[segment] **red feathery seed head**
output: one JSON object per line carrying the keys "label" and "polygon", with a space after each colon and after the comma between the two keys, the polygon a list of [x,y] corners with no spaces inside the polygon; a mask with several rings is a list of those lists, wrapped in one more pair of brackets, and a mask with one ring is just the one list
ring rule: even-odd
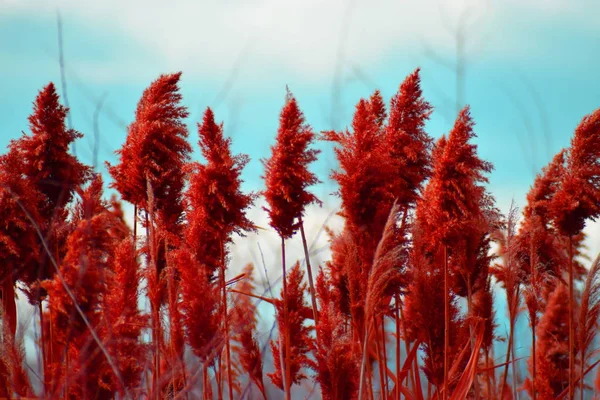
{"label": "red feathery seed head", "polygon": [[423,98],[420,83],[420,69],[416,69],[412,74],[408,75],[401,85],[398,92],[391,100],[389,120],[385,132],[388,149],[393,168],[391,177],[393,184],[392,193],[400,205],[406,205],[413,204],[417,199],[423,183],[431,174],[431,152],[433,145],[433,139],[425,132],[424,127],[432,111],[433,107]]}
{"label": "red feathery seed head", "polygon": [[323,400],[329,400],[356,399],[358,395],[360,361],[357,357],[358,353],[354,351],[358,344],[352,341],[352,331],[348,328],[345,318],[336,306],[335,301],[329,295],[331,283],[322,270],[317,277],[316,289],[319,296],[320,310],[318,323],[316,327],[317,334],[314,346],[315,361],[311,363],[311,368],[317,373],[315,379],[320,384]]}
{"label": "red feathery seed head", "polygon": [[549,207],[552,200],[559,187],[560,180],[564,173],[565,151],[564,149],[554,156],[550,163],[542,169],[542,172],[537,175],[531,188],[527,195],[527,204],[523,211],[523,213],[526,219],[536,215],[541,219],[543,224],[547,225],[550,221]]}
{"label": "red feathery seed head", "polygon": [[[417,221],[413,231],[413,246],[410,256],[410,269],[411,279],[404,299],[404,319],[406,323],[408,338],[412,343],[418,339],[421,343],[421,347],[425,354],[423,370],[431,383],[439,387],[444,382],[444,302],[445,296],[443,267],[444,261],[439,250],[437,254],[430,252],[429,237]],[[466,325],[460,317],[455,295],[450,291],[449,305],[450,339],[450,352],[449,356],[450,364],[461,347]]]}
{"label": "red feathery seed head", "polygon": [[205,267],[196,260],[189,249],[182,248],[173,254],[181,278],[180,287],[182,298],[181,307],[182,317],[186,338],[196,355],[202,361],[210,364],[214,359],[223,343],[221,328],[220,305],[221,304],[219,287],[209,281]]}
{"label": "red feathery seed head", "polygon": [[459,238],[472,222],[473,218],[480,217],[480,203],[484,195],[484,188],[479,184],[488,182],[485,174],[491,172],[492,168],[491,164],[480,159],[476,153],[477,146],[468,142],[476,136],[472,129],[474,125],[468,106],[460,112],[453,128],[446,139],[439,142],[443,149],[434,152],[435,157],[433,161],[433,175],[427,187],[427,200],[429,207],[421,207],[428,224],[433,228],[432,239],[439,241],[447,245]]}
{"label": "red feathery seed head", "polygon": [[[87,189],[81,192],[81,200],[77,208],[79,212],[75,219],[75,226],[67,241],[67,253],[60,267],[64,280],[73,293],[81,309],[90,321],[100,319],[99,302],[103,295],[106,287],[106,275],[114,248],[114,240],[110,233],[111,228],[118,222],[108,210],[105,202],[100,199],[102,184],[102,179],[99,174]],[[71,321],[71,310],[75,309],[71,299],[65,291],[60,279],[56,278],[44,284],[52,298],[50,304],[56,329],[55,333],[56,339],[60,342],[67,337],[60,336],[69,331],[83,333],[87,328],[78,314],[74,313],[75,317]]]}
{"label": "red feathery seed head", "polygon": [[467,297],[470,289],[473,295],[479,290],[485,287],[488,279],[490,266],[495,257],[490,253],[491,245],[490,228],[486,220],[481,219],[480,221],[474,221],[468,230],[463,231],[463,235],[450,251],[449,266],[452,276],[452,289],[458,296]]}
{"label": "red feathery seed head", "polygon": [[377,90],[370,96],[369,100],[370,106],[370,110],[373,116],[375,123],[379,129],[383,128],[387,114],[386,113],[386,108],[385,103],[379,90]]}
{"label": "red feathery seed head", "polygon": [[586,368],[588,359],[591,355],[591,350],[597,335],[599,326],[598,322],[600,317],[600,257],[597,257],[593,263],[587,275],[584,288],[582,293],[577,321],[578,325],[578,343],[580,351],[580,355],[579,364]]}
{"label": "red feathery seed head", "polygon": [[[0,396],[7,398],[12,398],[16,395],[19,398],[26,398],[34,394],[26,369],[25,347],[22,334],[15,335],[10,324],[3,323],[0,328],[2,332],[2,340],[0,343]],[[0,310],[0,316],[4,321],[7,316]]]}
{"label": "red feathery seed head", "polygon": [[[13,173],[24,177],[31,189],[40,193],[37,205],[30,204],[29,213],[34,207],[40,218],[36,221],[49,247],[55,251],[54,258],[63,258],[65,250],[66,232],[61,232],[65,227],[68,214],[66,206],[71,200],[76,188],[88,181],[91,175],[91,169],[81,163],[69,153],[69,146],[78,138],[82,137],[82,133],[66,128],[65,121],[68,110],[59,103],[59,98],[54,86],[51,82],[41,90],[35,100],[33,113],[29,117],[31,135],[23,135],[20,139],[11,141],[10,150],[19,160]],[[54,270],[41,243],[29,249],[39,248],[39,261],[27,267],[27,273],[22,278],[27,285],[27,293],[32,303],[37,302],[44,293],[40,293],[39,281],[52,278]]]}
{"label": "red feathery seed head", "polygon": [[132,203],[142,209],[148,211],[147,196],[147,177],[150,181],[155,199],[155,209],[159,218],[169,231],[176,231],[183,212],[181,197],[184,185],[184,167],[192,150],[187,140],[187,129],[182,120],[188,116],[187,109],[179,104],[182,98],[178,85],[181,73],[174,74],[162,75],[145,90],[138,104],[134,122],[130,125],[125,145],[116,153],[120,155],[120,163],[114,166],[108,165],[110,173],[114,180],[111,186],[119,191],[123,199]]}
{"label": "red feathery seed head", "polygon": [[[554,156],[553,160],[538,174],[527,196],[527,204],[523,211],[524,219],[518,234],[515,239],[515,259],[520,265],[524,282],[529,282],[532,275],[532,266],[541,278],[539,284],[544,283],[545,298],[553,289],[556,282],[548,277],[560,278],[568,266],[567,249],[568,243],[556,231],[555,227],[552,223],[553,211],[556,204],[555,196],[561,189],[561,180],[566,173],[565,166],[565,151],[563,150]],[[581,278],[585,272],[580,263],[575,262],[576,278]],[[574,249],[578,252],[581,236],[573,236]]]}
{"label": "red feathery seed head", "polygon": [[[495,323],[494,300],[494,296],[491,284],[491,279],[488,278],[484,286],[473,295],[473,314],[474,318],[482,321],[484,325],[484,333],[482,345],[482,349],[486,352],[489,352],[493,344],[495,338],[494,331],[497,326]],[[471,325],[476,326],[476,322]]]}
{"label": "red feathery seed head", "polygon": [[252,205],[256,196],[252,193],[244,194],[241,190],[241,173],[248,160],[247,155],[231,155],[231,138],[225,138],[223,134],[223,125],[216,125],[212,111],[209,107],[204,114],[203,123],[199,124],[200,146],[207,164],[193,163],[190,167],[190,184],[186,197],[188,208],[187,216],[188,222],[186,238],[193,248],[196,259],[202,263],[211,275],[220,266],[225,246],[231,242],[231,234],[236,233],[242,235],[246,232],[255,230],[254,225],[246,216],[247,209]]}
{"label": "red feathery seed head", "polygon": [[518,260],[516,258],[516,228],[518,220],[518,209],[513,202],[511,206],[504,225],[491,234],[494,241],[498,246],[497,255],[503,261],[490,266],[490,272],[502,286],[506,292],[509,306],[517,300],[517,289],[522,280],[522,272],[519,268]]}
{"label": "red feathery seed head", "polygon": [[35,223],[40,223],[41,217],[38,212],[38,206],[43,198],[41,193],[18,172],[23,162],[16,151],[12,150],[0,157],[0,218],[3,222],[0,226],[0,251],[2,266],[0,270],[0,279],[4,280],[10,278],[15,282],[27,274],[32,275],[36,274],[39,257],[39,239],[33,223],[29,219],[25,212],[29,213]]}
{"label": "red feathery seed head", "polygon": [[[348,271],[353,270],[348,263],[356,263],[358,259],[358,255],[356,247],[349,232],[345,229],[338,234],[328,229],[328,233],[330,237],[331,258],[325,264],[331,286],[329,295],[335,299],[337,309],[344,315],[349,317],[351,313],[351,304],[349,289],[350,286],[349,281]],[[352,277],[354,279],[361,277]]]}
{"label": "red feathery seed head", "polygon": [[236,290],[240,292],[233,307],[230,312],[230,327],[233,332],[233,339],[239,343],[239,346],[235,347],[239,361],[243,369],[249,376],[263,394],[265,394],[265,390],[263,380],[263,365],[260,346],[256,334],[257,316],[256,311],[256,307],[249,296],[254,292],[254,285],[252,277],[253,268],[253,264],[248,264],[243,270],[244,278],[239,281],[235,286]]}
{"label": "red feathery seed head", "polygon": [[110,211],[114,216],[120,223],[119,225],[112,233],[115,238],[120,241],[124,240],[131,236],[131,230],[127,224],[125,220],[125,216],[124,212],[122,208],[122,202],[113,194],[109,201]]}
{"label": "red feathery seed head", "polygon": [[[289,374],[291,381],[289,384],[298,384],[307,377],[301,373],[301,368],[310,366],[308,355],[312,344],[312,338],[310,337],[311,327],[304,325],[308,315],[311,315],[312,311],[306,312],[309,309],[305,301],[304,296],[307,284],[303,283],[304,274],[298,261],[287,275],[287,312],[288,318],[285,322],[284,313],[284,301],[280,301],[276,302],[277,315],[277,320],[281,336],[286,333],[290,339],[290,354],[288,354],[290,370]],[[271,341],[271,347],[274,360],[275,372],[267,374],[275,385],[281,389],[283,388],[279,346],[275,341]],[[283,298],[283,288],[280,296]]]}
{"label": "red feathery seed head", "polygon": [[584,117],[576,130],[567,154],[567,158],[564,173],[561,177],[560,186],[552,200],[550,207],[556,227],[563,235],[572,236],[582,231],[585,225],[585,219],[595,220],[600,213],[600,108],[593,113]]}
{"label": "red feathery seed head", "polygon": [[357,104],[352,124],[352,131],[335,132],[331,131],[323,133],[323,139],[337,143],[340,146],[335,148],[335,153],[339,163],[340,171],[334,171],[331,176],[339,185],[339,194],[342,200],[342,215],[346,220],[346,225],[360,250],[359,255],[367,270],[372,263],[374,251],[382,234],[393,200],[389,190],[388,174],[389,160],[385,147],[383,130],[377,122],[381,112],[370,101],[362,99]]}
{"label": "red feathery seed head", "polygon": [[55,215],[60,216],[60,212],[71,200],[75,189],[86,182],[90,178],[91,169],[81,163],[69,153],[69,146],[77,139],[83,137],[81,133],[66,128],[65,121],[68,110],[59,103],[59,98],[54,86],[51,82],[41,90],[35,100],[33,113],[29,117],[31,136],[25,135],[19,139],[11,142],[10,147],[19,154],[21,164],[18,171],[28,178],[30,184],[37,188],[45,196],[38,207],[39,211],[44,220],[48,225]]}
{"label": "red feathery seed head", "polygon": [[373,266],[368,278],[365,306],[365,312],[368,318],[373,318],[387,311],[387,307],[393,295],[406,288],[408,282],[406,270],[409,252],[408,247],[408,229],[406,212],[403,213],[402,220],[399,226],[399,207],[396,202],[392,207],[381,239],[375,252]]}
{"label": "red feathery seed head", "polygon": [[[91,326],[98,327],[103,317],[103,301],[107,288],[107,280],[116,243],[110,232],[119,222],[100,199],[102,182],[98,175],[90,187],[82,193],[81,210],[87,213],[87,218],[80,221],[67,239],[67,253],[60,267],[61,276],[43,283],[43,287],[47,290],[50,298],[51,321],[54,340],[67,352],[69,359],[69,371],[61,372],[78,377],[72,380],[70,391],[74,397],[83,397],[90,396],[107,389],[104,383],[104,372],[106,368],[106,359],[99,349],[97,344],[91,337],[87,326],[70,296],[63,286],[63,281],[72,293],[79,308]],[[62,362],[58,360],[50,368],[60,376]]]}
{"label": "red feathery seed head", "polygon": [[111,368],[106,368],[107,382],[114,390],[124,396],[126,388],[130,393],[140,385],[148,348],[141,341],[142,330],[147,326],[148,320],[147,316],[141,314],[138,308],[138,288],[140,276],[140,269],[137,258],[137,252],[131,239],[126,238],[116,247],[112,265],[112,270],[108,280],[106,294],[104,298],[104,316],[106,322],[100,334],[116,366],[124,385],[123,388]]}
{"label": "red feathery seed head", "polygon": [[275,145],[271,147],[271,158],[262,161],[265,167],[265,181],[266,189],[264,194],[269,206],[266,210],[269,214],[271,225],[283,239],[293,236],[305,211],[306,206],[315,203],[321,204],[316,196],[307,191],[307,187],[320,183],[316,176],[308,170],[308,166],[311,162],[316,161],[319,150],[309,148],[316,137],[312,129],[305,121],[304,116],[292,94],[288,90],[285,103],[280,115],[280,121]]}
{"label": "red feathery seed head", "polygon": [[[568,290],[564,284],[559,284],[550,296],[546,310],[541,319],[537,331],[537,346],[536,353],[537,357],[536,366],[537,370],[535,383],[528,378],[525,383],[525,387],[531,395],[534,383],[537,395],[541,399],[553,399],[565,389],[567,388],[569,380],[569,349],[568,338],[569,334],[568,321],[569,317],[568,304]],[[531,359],[528,366],[532,368]]]}

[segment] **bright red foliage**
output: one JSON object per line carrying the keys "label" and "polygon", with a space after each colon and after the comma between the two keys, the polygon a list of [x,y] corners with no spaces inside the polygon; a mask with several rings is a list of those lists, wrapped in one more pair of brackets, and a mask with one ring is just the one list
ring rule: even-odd
{"label": "bright red foliage", "polygon": [[387,179],[388,175],[389,160],[386,150],[382,126],[379,122],[381,115],[380,103],[377,92],[370,100],[361,99],[357,105],[352,124],[352,131],[336,132],[324,132],[324,139],[336,143],[340,146],[335,149],[336,157],[339,161],[340,171],[333,171],[331,176],[339,185],[339,194],[342,200],[342,208],[341,215],[346,219],[346,227],[352,235],[358,247],[360,257],[365,269],[369,269],[373,259],[374,251],[383,231],[393,199],[388,189],[389,183]]}
{"label": "bright red foliage", "polygon": [[[329,277],[330,287],[330,296],[336,304],[336,307],[344,316],[349,317],[351,313],[351,302],[350,287],[355,287],[354,282],[349,282],[350,276],[347,274],[355,269],[352,264],[359,264],[358,255],[356,247],[349,232],[345,229],[337,235],[331,231],[328,232],[330,236],[330,247],[332,255],[330,260],[326,261],[325,265]],[[351,276],[355,279],[361,276]]]}
{"label": "bright red foliage", "polygon": [[180,282],[182,299],[181,303],[182,321],[185,328],[186,339],[197,357],[203,362],[210,364],[218,354],[224,342],[220,315],[221,305],[220,290],[218,286],[210,283],[207,277],[206,267],[197,261],[190,251],[182,249],[175,253],[178,270],[181,278]]}
{"label": "bright red foliage", "polygon": [[425,132],[424,127],[433,109],[431,105],[423,98],[420,81],[420,69],[416,69],[413,73],[407,76],[401,85],[397,94],[391,99],[389,120],[385,129],[386,141],[392,165],[391,180],[393,186],[391,190],[399,205],[414,204],[418,197],[422,184],[431,175],[431,151],[434,140]]}
{"label": "bright red foliage", "polygon": [[120,381],[110,368],[106,368],[106,384],[123,396],[127,390],[131,393],[139,387],[145,362],[148,356],[148,347],[140,342],[142,330],[147,327],[148,321],[147,316],[141,314],[138,308],[138,288],[140,277],[140,269],[137,258],[137,252],[130,237],[121,241],[115,249],[110,273],[107,278],[107,287],[104,299],[104,316],[105,320],[101,334],[108,352],[115,362],[124,386],[123,388]]}
{"label": "bright red foliage", "polygon": [[426,188],[423,196],[426,200],[427,206],[418,207],[421,211],[417,218],[424,219],[429,227],[432,241],[448,245],[452,245],[461,237],[462,233],[470,229],[473,221],[479,219],[482,215],[481,203],[484,198],[485,190],[481,184],[488,182],[485,174],[491,172],[492,168],[491,164],[480,159],[476,153],[477,146],[468,142],[476,136],[473,130],[474,125],[468,106],[460,112],[453,128],[450,132],[447,139],[443,138],[439,140],[434,152],[433,165],[433,174]]}
{"label": "bright red foliage", "polygon": [[[42,194],[34,187],[18,172],[22,162],[16,151],[12,150],[9,153],[0,157],[0,221],[0,255],[2,266],[0,270],[0,279],[8,284],[7,288],[9,288],[26,273],[32,273],[31,268],[35,271],[39,258],[39,238],[33,223],[29,219],[25,212],[29,213],[34,222],[40,223],[41,217],[38,212],[38,206],[41,202]],[[8,318],[14,318],[7,311]],[[14,295],[14,294],[4,293],[5,296]]]}
{"label": "bright red foliage", "polygon": [[372,268],[368,277],[365,307],[365,312],[368,318],[373,318],[387,312],[387,307],[393,295],[405,289],[408,283],[407,274],[407,267],[409,252],[407,235],[408,231],[406,212],[402,217],[402,221],[398,222],[399,214],[398,204],[396,202],[392,208],[381,239],[376,249]]}
{"label": "bright red foliage", "polygon": [[[107,208],[107,204],[100,200],[102,192],[102,180],[98,175],[87,190],[80,193],[82,199],[77,208],[80,215],[85,216],[77,224],[67,241],[67,253],[60,267],[60,274],[44,284],[50,298],[49,304],[54,341],[62,350],[50,364],[49,369],[54,381],[55,389],[61,387],[63,379],[68,379],[67,389],[70,398],[104,396],[111,392],[111,388],[104,380],[107,359],[99,350],[98,344],[90,335],[88,325],[98,327],[104,317],[103,300],[107,290],[107,277],[112,266],[111,262],[116,243],[110,232],[114,226],[121,223]],[[65,285],[72,294],[72,299]]]}
{"label": "bright red foliage", "polygon": [[146,180],[149,179],[155,200],[154,208],[160,220],[170,232],[175,232],[182,216],[183,208],[181,200],[184,183],[184,167],[189,158],[191,148],[187,140],[187,129],[182,120],[188,116],[186,108],[179,104],[182,98],[178,85],[182,73],[162,75],[145,90],[138,104],[134,121],[129,127],[126,142],[117,153],[120,157],[120,163],[114,166],[108,165],[110,174],[115,181],[110,185],[119,191],[123,199],[137,206],[141,209],[148,211],[147,186]]}
{"label": "bright red foliage", "polygon": [[59,103],[59,99],[54,85],[50,83],[40,91],[36,98],[33,112],[29,118],[31,136],[26,135],[10,144],[10,148],[18,153],[22,164],[18,171],[28,178],[29,182],[42,193],[44,197],[38,209],[47,225],[55,218],[60,217],[61,212],[70,201],[76,188],[86,182],[90,177],[91,169],[79,162],[73,155],[69,154],[69,147],[73,141],[84,136],[80,133],[66,128],[65,121],[68,110]]}
{"label": "bright red foliage", "polygon": [[236,290],[245,294],[240,294],[231,310],[231,328],[233,333],[232,338],[240,344],[237,347],[237,355],[242,368],[242,372],[247,373],[250,378],[256,385],[264,396],[266,397],[265,387],[263,381],[263,363],[261,355],[261,350],[257,336],[257,311],[256,306],[248,295],[254,293],[254,284],[252,279],[253,265],[249,263],[243,270],[244,278],[236,284]]}
{"label": "bright red foliage", "polygon": [[[553,281],[547,279],[548,277],[561,278],[566,271],[568,266],[567,251],[567,243],[560,236],[552,223],[551,205],[554,201],[554,196],[559,189],[560,181],[566,172],[564,164],[565,152],[562,151],[555,155],[552,161],[537,175],[533,185],[527,195],[527,204],[523,211],[524,219],[515,240],[515,259],[519,264],[522,271],[523,282],[529,284],[533,266],[540,275],[540,281],[545,281],[546,286],[545,297],[554,289]],[[584,267],[575,261],[574,266],[576,277],[581,277],[585,272]],[[574,238],[574,247],[577,252],[579,247],[577,243],[582,238]]]}
{"label": "bright red foliage", "polygon": [[[445,296],[443,267],[444,263],[441,252],[436,255],[429,252],[429,235],[418,227],[414,227],[413,232],[413,247],[411,253],[411,276],[405,299],[404,319],[407,327],[408,340],[413,342],[418,340],[425,355],[422,369],[430,382],[441,388],[444,382],[444,300]],[[450,352],[448,360],[452,361],[464,344],[462,340],[466,326],[459,314],[456,295],[450,292],[449,301],[450,342],[449,346]]]}
{"label": "bright red foliage", "polygon": [[[535,386],[538,399],[543,400],[553,399],[565,389],[568,385],[569,374],[568,370],[569,364],[569,350],[568,339],[569,333],[568,322],[569,318],[568,309],[568,290],[564,284],[559,284],[550,296],[546,310],[540,321],[537,331],[537,370]],[[525,384],[527,391],[531,394],[533,382],[528,378]]]}
{"label": "bright red foliage", "polygon": [[572,236],[582,231],[586,219],[595,220],[600,214],[600,108],[593,113],[584,117],[576,130],[567,153],[566,162],[563,173],[560,177],[560,185],[551,201],[550,208],[556,226],[561,233],[566,236]]}
{"label": "bright red foliage", "polygon": [[[66,128],[65,121],[68,110],[61,105],[54,85],[50,83],[41,90],[35,100],[33,113],[29,117],[31,135],[25,135],[19,139],[11,141],[9,151],[20,160],[13,173],[26,177],[28,186],[39,193],[36,213],[41,217],[36,221],[49,247],[56,252],[52,256],[59,259],[64,256],[66,235],[61,231],[68,215],[66,207],[71,200],[76,188],[88,181],[91,172],[90,168],[80,163],[69,151],[70,144],[83,135],[79,132]],[[25,272],[21,277],[28,285],[28,294],[32,303],[37,302],[40,296],[38,282],[52,277],[54,270],[40,242],[37,246],[40,258],[38,263],[28,265]]]}
{"label": "bright red foliage", "polygon": [[323,400],[352,400],[358,397],[360,359],[356,350],[360,344],[353,342],[352,333],[345,322],[345,318],[338,308],[335,300],[331,295],[331,281],[322,270],[317,278],[316,287],[320,304],[319,320],[316,327],[317,333],[314,346],[315,362],[311,364],[311,368],[315,370],[317,374],[315,378],[320,385]]}
{"label": "bright red foliage", "polygon": [[207,164],[193,163],[190,167],[189,189],[186,194],[188,208],[187,215],[188,225],[185,235],[187,242],[191,247],[197,260],[203,264],[206,271],[212,276],[218,269],[226,255],[226,247],[231,241],[232,233],[240,234],[254,230],[254,224],[247,218],[246,213],[256,197],[254,193],[244,194],[241,190],[241,172],[249,160],[247,155],[233,155],[231,151],[231,139],[223,136],[223,125],[216,125],[212,111],[209,107],[204,114],[203,123],[199,125],[200,147]]}
{"label": "bright red foliage", "polygon": [[280,122],[275,145],[271,147],[271,157],[267,160],[262,160],[265,167],[265,181],[266,189],[264,194],[269,206],[268,211],[272,226],[282,238],[286,239],[292,236],[298,228],[299,221],[304,214],[306,206],[320,202],[307,188],[319,182],[316,176],[308,170],[308,164],[316,160],[319,150],[309,149],[315,137],[311,127],[307,124],[294,96],[288,90],[285,103],[280,115]]}
{"label": "bright red foliage", "polygon": [[[297,262],[287,275],[287,322],[284,317],[284,302],[280,301],[276,303],[276,307],[277,311],[276,315],[281,337],[287,335],[294,340],[290,340],[290,353],[286,355],[289,359],[290,370],[289,375],[291,380],[290,384],[299,384],[301,380],[307,378],[301,372],[301,368],[310,366],[308,355],[311,345],[312,340],[310,334],[312,327],[305,325],[307,315],[311,315],[311,312],[305,312],[308,308],[305,302],[304,295],[307,290],[305,282],[303,284],[304,273],[300,268],[300,264]],[[283,390],[282,373],[281,369],[279,345],[275,341],[271,341],[271,347],[274,361],[275,371],[267,375],[270,377],[273,384]],[[283,300],[283,288],[281,294]]]}

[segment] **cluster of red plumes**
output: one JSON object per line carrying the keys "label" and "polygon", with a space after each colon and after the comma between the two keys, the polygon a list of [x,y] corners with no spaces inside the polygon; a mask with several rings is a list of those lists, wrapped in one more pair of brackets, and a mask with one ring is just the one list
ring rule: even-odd
{"label": "cluster of red plumes", "polygon": [[[520,224],[515,206],[504,217],[485,186],[493,166],[477,156],[475,125],[468,106],[461,110],[450,133],[434,142],[424,129],[434,108],[423,98],[418,68],[406,78],[387,108],[379,91],[358,102],[350,129],[316,134],[306,120],[295,97],[288,90],[271,156],[264,161],[265,192],[243,193],[241,175],[249,157],[235,154],[209,107],[197,129],[204,163],[192,162],[178,73],[161,76],[144,91],[116,165],[108,165],[112,187],[134,207],[133,225],[126,224],[119,199],[103,199],[103,179],[69,153],[69,147],[81,134],[65,127],[66,112],[51,83],[39,93],[29,120],[31,133],[11,142],[7,153],[0,157],[0,245],[3,329],[0,338],[0,397],[39,396],[46,398],[236,398],[247,396],[290,399],[311,383],[324,399],[418,399],[511,398],[521,389],[537,400],[591,393],[583,381],[599,362],[592,362],[600,312],[600,260],[587,270],[581,262],[584,224],[600,215],[600,109],[582,119],[569,148],[561,151],[533,182]],[[313,147],[317,139],[333,142],[339,167],[330,176],[338,184],[344,229],[330,234],[332,258],[313,272],[303,223],[309,205],[322,203],[309,189],[320,181],[308,168],[320,153]],[[226,272],[241,267],[229,265],[233,237],[258,230],[246,214],[259,196],[264,196],[271,226],[281,238],[281,295],[271,299],[255,293],[252,264],[228,281]],[[22,332],[18,331],[15,287],[20,287],[39,313],[39,384],[33,386],[25,366]],[[510,330],[505,339],[495,326],[494,284],[506,291]],[[278,329],[269,346],[258,328],[257,300],[269,303]],[[299,233],[305,253],[305,260],[286,261],[286,243]],[[531,342],[513,334],[520,309],[525,308],[531,325]],[[515,343],[530,348],[527,377],[518,379]],[[507,340],[506,353],[498,354],[497,342]],[[138,304],[143,297],[151,304],[147,313]],[[266,359],[272,372],[263,375]]]}

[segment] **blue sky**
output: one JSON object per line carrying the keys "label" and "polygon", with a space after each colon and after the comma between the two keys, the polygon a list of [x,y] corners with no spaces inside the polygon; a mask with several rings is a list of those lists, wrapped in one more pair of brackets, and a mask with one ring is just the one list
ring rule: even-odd
{"label": "blue sky", "polygon": [[[496,165],[489,186],[504,208],[513,196],[521,205],[534,174],[562,147],[567,145],[574,128],[583,116],[600,105],[600,82],[596,73],[600,58],[600,25],[593,20],[600,10],[598,2],[515,1],[328,1],[295,2],[268,0],[205,2],[105,1],[96,3],[66,0],[57,2],[0,0],[0,133],[0,148],[29,128],[26,119],[38,89],[51,80],[60,87],[56,12],[60,9],[63,25],[67,88],[74,127],[86,135],[77,145],[79,155],[87,162],[92,162],[94,112],[99,99],[105,98],[98,122],[101,136],[99,162],[116,160],[113,153],[125,140],[125,126],[132,121],[136,104],[144,88],[161,73],[183,71],[182,88],[185,104],[190,108],[190,139],[196,147],[197,136],[195,126],[205,106],[214,106],[217,118],[224,121],[226,132],[234,137],[235,150],[248,153],[253,158],[245,173],[248,188],[260,188],[262,167],[258,159],[267,156],[277,128],[278,116],[287,84],[295,94],[309,121],[316,130],[347,127],[355,103],[378,87],[388,101],[404,77],[416,67],[421,66],[424,94],[436,108],[427,129],[435,138],[448,131],[456,114],[456,34],[462,25],[465,38],[464,102],[472,105],[481,156]],[[330,146],[320,145],[325,150],[315,169],[324,180],[335,163]],[[319,190],[324,198],[332,189],[328,181]]]}

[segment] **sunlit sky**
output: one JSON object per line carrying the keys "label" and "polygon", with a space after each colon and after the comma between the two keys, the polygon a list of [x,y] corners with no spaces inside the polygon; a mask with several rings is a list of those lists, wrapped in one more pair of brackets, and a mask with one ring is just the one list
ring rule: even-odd
{"label": "sunlit sky", "polygon": [[[557,0],[513,1],[291,1],[271,0],[206,2],[202,1],[32,1],[0,0],[0,147],[4,148],[10,139],[28,131],[27,118],[38,89],[52,80],[62,92],[58,56],[57,10],[62,18],[66,85],[74,127],[86,135],[77,145],[78,154],[85,162],[92,163],[94,113],[100,100],[104,99],[98,118],[100,162],[115,161],[114,151],[125,141],[126,125],[132,121],[136,104],[144,88],[161,73],[183,70],[182,87],[185,105],[190,109],[190,139],[197,149],[196,123],[207,105],[214,108],[218,119],[224,121],[227,134],[233,136],[235,149],[249,154],[253,158],[245,173],[247,188],[260,188],[262,169],[259,159],[267,156],[276,131],[287,83],[316,131],[349,126],[355,102],[379,88],[387,101],[407,74],[421,66],[424,95],[436,108],[427,129],[435,138],[448,131],[456,114],[456,69],[458,36],[464,35],[464,95],[460,101],[472,105],[481,156],[496,165],[489,186],[504,208],[513,196],[521,204],[534,175],[561,147],[566,146],[575,126],[585,114],[600,106],[600,80],[596,78],[600,58],[599,23],[600,3],[593,1],[562,2]],[[320,195],[326,197],[332,186],[326,179],[335,162],[330,146],[322,145],[324,152],[315,169],[326,183]]]}
{"label": "sunlit sky", "polygon": [[[424,96],[436,107],[426,130],[436,138],[449,131],[457,112],[457,104],[471,104],[480,156],[496,166],[488,186],[504,212],[513,198],[521,208],[534,176],[567,143],[581,118],[600,106],[600,39],[600,2],[592,0],[568,1],[549,0],[405,1],[316,1],[258,0],[186,1],[124,0],[86,1],[0,0],[0,149],[4,149],[9,141],[28,131],[27,118],[38,90],[52,80],[63,93],[59,63],[57,15],[61,13],[66,84],[73,126],[86,135],[76,145],[77,155],[90,165],[93,161],[95,119],[99,136],[98,168],[105,173],[104,161],[116,162],[115,150],[121,147],[142,91],[161,73],[183,71],[181,85],[185,104],[189,109],[190,140],[198,150],[196,126],[206,106],[211,106],[233,140],[234,151],[248,153],[252,160],[244,172],[245,189],[259,190],[262,186],[260,159],[268,156],[277,128],[279,114],[288,84],[315,131],[342,129],[350,124],[355,103],[379,88],[387,102],[406,75],[421,66]],[[307,217],[309,235],[320,247],[327,238],[314,239],[321,225],[338,201],[331,194],[336,187],[327,177],[336,164],[330,144],[318,144],[323,152],[314,170],[324,182],[315,190],[326,205],[321,210],[312,207]],[[234,260],[257,261],[257,237],[250,237],[250,253],[234,254]],[[588,226],[590,252],[598,251],[599,225]],[[464,94],[458,94],[456,67],[459,58],[464,69]],[[266,227],[265,214],[258,208],[251,215]],[[300,244],[292,243],[291,258],[301,255]],[[275,236],[263,231],[262,241],[278,243]],[[464,57],[458,57],[457,46],[462,46]],[[266,254],[268,259],[277,260],[277,254]]]}

